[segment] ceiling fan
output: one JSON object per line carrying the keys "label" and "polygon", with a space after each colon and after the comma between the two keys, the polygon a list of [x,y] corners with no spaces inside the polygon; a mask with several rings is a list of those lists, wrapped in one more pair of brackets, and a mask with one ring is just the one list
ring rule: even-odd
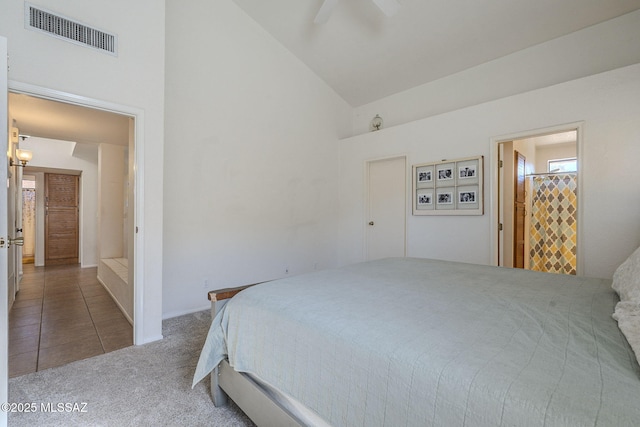
{"label": "ceiling fan", "polygon": [[[319,24],[323,24],[327,22],[332,11],[336,4],[337,4],[338,0],[324,0],[314,20],[314,23]],[[372,0],[373,2],[386,16],[390,17],[396,14],[401,4],[396,0]]]}

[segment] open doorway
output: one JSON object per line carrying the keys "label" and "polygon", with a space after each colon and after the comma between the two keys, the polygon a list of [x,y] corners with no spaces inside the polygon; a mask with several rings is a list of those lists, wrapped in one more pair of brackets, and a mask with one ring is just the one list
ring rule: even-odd
{"label": "open doorway", "polygon": [[[31,296],[41,296],[40,308],[27,301],[12,309],[11,316],[20,311],[28,314],[30,325],[38,316],[41,323],[40,328],[22,328],[25,335],[9,343],[10,357],[21,361],[32,360],[33,349],[27,348],[29,343],[39,346],[34,360],[45,368],[72,361],[71,356],[89,357],[134,343],[134,226],[135,210],[134,188],[135,118],[131,116],[34,96],[22,93],[10,93],[9,111],[10,123],[24,134],[20,147],[32,151],[33,157],[24,171],[35,178],[36,243],[33,252],[34,263],[25,274],[32,282]],[[72,266],[54,266],[47,257],[46,224],[51,221],[51,208],[46,201],[46,176],[71,176],[77,180],[79,202],[74,210],[79,219],[79,243],[75,245],[78,255]],[[115,326],[123,326],[111,315],[116,311],[123,314],[122,319],[128,327],[128,338],[114,337]],[[109,267],[102,261],[106,258],[124,260],[124,267],[113,274],[100,270]],[[58,351],[60,347],[73,344],[66,336],[82,341],[82,351]],[[80,320],[70,319],[73,313],[85,316]],[[31,329],[39,338],[26,337]],[[54,285],[65,285],[60,289],[52,290]],[[65,337],[62,328],[70,326]],[[91,327],[80,328],[82,322]],[[54,322],[47,327],[45,321]]]}
{"label": "open doorway", "polygon": [[498,233],[497,238],[498,266],[574,275],[578,273],[578,220],[579,174],[578,151],[579,130],[576,126],[562,130],[529,134],[498,141]]}
{"label": "open doorway", "polygon": [[27,175],[23,175],[22,186],[23,215],[22,224],[24,243],[22,249],[22,264],[34,264],[35,260],[36,234],[36,179],[35,175]]}

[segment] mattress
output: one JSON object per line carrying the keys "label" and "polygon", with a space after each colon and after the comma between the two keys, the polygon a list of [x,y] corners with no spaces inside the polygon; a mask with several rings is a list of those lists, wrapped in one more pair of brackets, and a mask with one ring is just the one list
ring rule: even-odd
{"label": "mattress", "polygon": [[618,299],[609,280],[588,278],[423,259],[400,258],[379,260],[270,282],[247,289],[235,296],[213,320],[193,379],[196,384],[225,357],[236,371],[249,373],[297,400],[333,426],[486,426],[507,425],[530,426],[637,425],[640,418],[640,368],[633,352],[611,316]]}

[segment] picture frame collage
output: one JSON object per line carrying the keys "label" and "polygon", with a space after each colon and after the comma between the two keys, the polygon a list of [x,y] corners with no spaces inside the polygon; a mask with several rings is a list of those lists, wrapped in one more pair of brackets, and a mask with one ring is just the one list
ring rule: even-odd
{"label": "picture frame collage", "polygon": [[439,162],[426,163],[413,165],[412,169],[413,191],[413,215],[483,215],[483,156],[450,160],[443,160]]}

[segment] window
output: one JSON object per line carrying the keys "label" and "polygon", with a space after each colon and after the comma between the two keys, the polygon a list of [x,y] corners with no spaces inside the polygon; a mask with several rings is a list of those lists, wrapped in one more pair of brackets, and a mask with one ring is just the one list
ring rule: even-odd
{"label": "window", "polygon": [[564,159],[556,159],[548,161],[548,172],[577,172],[577,158],[568,158]]}

